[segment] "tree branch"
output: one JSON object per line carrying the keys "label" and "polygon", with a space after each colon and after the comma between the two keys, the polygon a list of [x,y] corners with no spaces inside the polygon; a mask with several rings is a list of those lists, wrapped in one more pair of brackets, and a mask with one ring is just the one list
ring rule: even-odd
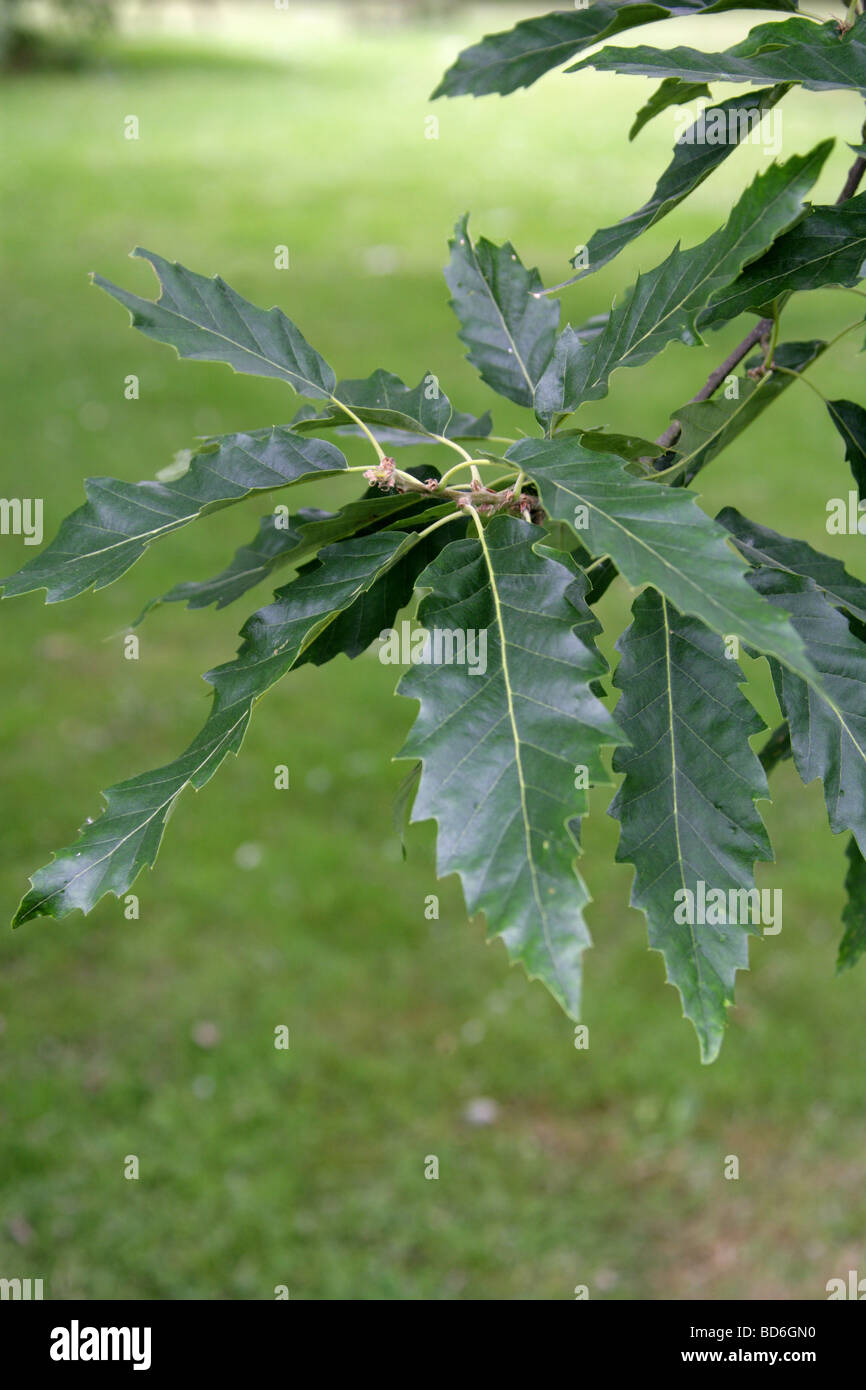
{"label": "tree branch", "polygon": [[[771,331],[774,321],[770,318],[762,318],[721,364],[713,370],[704,386],[691,398],[689,403],[701,402],[710,398],[721,383],[748,353],[755,346]],[[681,434],[681,424],[674,419],[655,442],[665,449],[671,448]]]}

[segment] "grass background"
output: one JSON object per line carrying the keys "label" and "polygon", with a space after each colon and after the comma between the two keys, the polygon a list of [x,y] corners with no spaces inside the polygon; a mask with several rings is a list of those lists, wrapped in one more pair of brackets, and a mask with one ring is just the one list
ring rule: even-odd
{"label": "grass background", "polygon": [[[779,860],[758,881],[784,890],[783,934],[754,944],[720,1062],[701,1069],[695,1041],[629,899],[631,869],[611,863],[617,837],[603,789],[586,824],[584,870],[594,896],[585,995],[590,1050],[574,1050],[571,1025],[466,915],[455,881],[436,884],[431,827],[413,829],[403,865],[389,809],[406,767],[389,762],[412,718],[412,705],[392,699],[393,673],[369,656],[291,675],[261,704],[244,748],[202,793],[182,798],[155,871],[138,880],[139,922],[109,898],[90,916],[0,932],[0,1275],[44,1277],[49,1298],[269,1298],[280,1283],[296,1298],[570,1298],[577,1283],[604,1298],[822,1298],[827,1279],[866,1267],[864,968],[835,980],[845,846],[828,832],[818,784],[802,789],[789,765],[776,772],[767,817]],[[83,476],[151,477],[197,435],[286,421],[296,407],[282,386],[187,362],[129,330],[126,314],[87,284],[89,269],[149,295],[151,272],[125,255],[137,243],[227,280],[255,303],[281,305],[344,376],[387,367],[411,382],[432,369],[461,410],[493,407],[504,434],[526,425],[518,409],[494,399],[463,359],[441,274],[450,226],[469,207],[475,233],[512,241],[548,282],[562,277],[572,246],[642,203],[671,154],[673,112],[626,144],[631,115],[652,88],[640,79],[552,76],[513,98],[429,104],[428,93],[459,47],[516,16],[465,6],[424,27],[358,18],[326,5],[278,12],[264,2],[194,20],[147,18],[78,73],[29,73],[2,81],[3,256],[10,287],[3,352],[4,496],[44,496],[47,538],[81,498]],[[199,674],[234,653],[238,626],[267,590],[222,613],[162,607],[142,627],[140,661],[123,660],[123,632],[147,599],[178,580],[206,575],[255,530],[262,500],[226,511],[159,544],[113,588],[47,609],[36,594],[0,608],[4,694],[0,719],[3,794],[0,905],[9,917],[31,871],[101,806],[98,788],[173,756],[200,725],[208,696]],[[801,536],[866,572],[856,539],[826,537],[824,502],[851,486],[838,439],[813,393],[797,386],[701,478],[706,510],[733,502],[761,522]],[[564,295],[563,317],[581,323],[672,247],[706,237],[766,156],[752,146],[738,151],[688,203],[602,272]],[[643,371],[622,374],[586,419],[652,437],[743,332],[739,324],[699,350],[675,346]],[[783,156],[803,151],[829,131],[840,137],[816,196],[836,197],[862,120],[855,96],[794,94],[785,100]],[[796,299],[784,316],[786,338],[830,335],[858,315],[854,297],[832,293]],[[746,32],[747,19],[727,16],[640,33],[641,40],[723,46]],[[858,397],[860,336],[852,333],[811,376],[826,393]],[[627,620],[628,595],[618,586],[604,602],[614,636]],[[481,1096],[497,1103],[494,1124],[469,1124],[466,1107]],[[9,536],[0,540],[5,574],[33,553]],[[751,691],[769,723],[776,711],[760,666]],[[346,492],[337,484],[294,503],[328,505]],[[291,766],[291,792],[273,789],[274,764]],[[290,246],[291,270],[274,270],[274,246]],[[440,920],[425,920],[424,898],[440,893]],[[291,1028],[290,1051],[273,1049],[276,1025]],[[141,399],[124,400],[126,374],[140,376]],[[140,140],[122,138],[126,115],[139,116]],[[123,1179],[127,1154],[139,1156],[140,1181]],[[722,1177],[729,1154],[740,1158],[739,1182]],[[438,1183],[422,1176],[428,1154],[440,1160]]]}

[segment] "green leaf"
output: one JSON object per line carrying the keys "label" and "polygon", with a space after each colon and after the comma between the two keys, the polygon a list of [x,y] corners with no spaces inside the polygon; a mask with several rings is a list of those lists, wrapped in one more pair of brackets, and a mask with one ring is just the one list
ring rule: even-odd
{"label": "green leaf", "polygon": [[[315,553],[324,546],[357,534],[363,535],[395,522],[400,529],[413,530],[408,520],[419,517],[436,499],[415,492],[382,491],[372,486],[360,497],[348,503],[334,514],[311,515],[299,528],[301,541],[297,555],[298,559]],[[427,466],[406,470],[414,477],[439,480],[436,468]]]}
{"label": "green leaf", "polygon": [[820,691],[804,683],[799,677],[771,662],[777,697],[790,729],[793,758],[799,774],[805,785],[820,777],[831,827],[835,834],[850,829],[863,851],[866,844],[866,645],[852,632],[844,615],[826,599],[811,580],[776,569],[763,568],[753,571],[750,581],[756,590],[791,615],[791,622],[804,640],[809,659],[822,678]]}
{"label": "green leaf", "polygon": [[421,772],[421,761],[415,763],[401,783],[396,794],[392,809],[392,818],[395,830],[400,840],[403,859],[407,859],[406,839],[411,817],[411,811]]}
{"label": "green leaf", "polygon": [[792,754],[789,728],[786,722],[776,728],[763,745],[757,755],[767,777],[778,764],[791,758]]}
{"label": "green leaf", "polygon": [[[334,391],[335,400],[349,405],[356,416],[366,424],[376,426],[376,435],[380,442],[401,445],[419,444],[431,439],[452,439],[465,436],[482,437],[488,436],[493,425],[488,411],[479,417],[454,410],[447,396],[440,390],[437,377],[433,373],[427,372],[416,387],[410,389],[394,374],[378,369],[369,378],[339,382]],[[346,424],[346,413],[333,402],[318,413],[304,414],[293,422],[293,429],[303,433],[337,426],[342,434],[362,434],[358,425]]]}
{"label": "green leaf", "polygon": [[87,502],[64,520],[55,539],[15,574],[2,581],[6,598],[45,587],[49,604],[108,585],[128,570],[153,542],[200,517],[258,493],[346,470],[347,464],[342,452],[329,442],[299,437],[286,427],[275,427],[252,434],[231,434],[212,440],[194,455],[188,471],[173,482],[146,481],[134,484],[111,478],[96,478],[85,481]]}
{"label": "green leaf", "polygon": [[536,296],[543,287],[537,270],[526,270],[509,242],[498,248],[484,238],[474,245],[468,230],[466,215],[456,225],[454,238],[450,243],[452,257],[444,275],[453,296],[451,304],[461,324],[459,336],[469,349],[467,357],[487,384],[503,396],[522,405],[532,406],[536,385],[551,358],[559,316],[559,303]]}
{"label": "green leaf", "polygon": [[238,548],[228,565],[215,575],[205,580],[179,583],[159,598],[151,600],[138,620],[139,623],[151,609],[162,603],[185,602],[188,609],[199,609],[214,604],[218,609],[226,607],[268,577],[303,546],[303,522],[329,518],[332,514],[316,509],[301,509],[292,523],[280,514],[268,513],[260,519],[258,532],[251,542]]}
{"label": "green leaf", "polygon": [[634,3],[630,0],[596,0],[591,6],[570,12],[557,12],[520,21],[513,29],[487,36],[479,43],[463,51],[432,94],[433,98],[469,94],[476,96],[494,92],[505,94],[530,85],[546,72],[561,65],[585,49],[616,33],[673,16],[717,12],[742,8],[792,11],[796,9],[796,0],[718,0],[710,5],[693,0],[678,4]]}
{"label": "green leaf", "polygon": [[804,541],[786,537],[747,518],[735,509],[729,507],[721,510],[716,519],[731,535],[739,551],[750,564],[756,567],[769,567],[812,581],[822,592],[827,601],[866,622],[866,584],[848,574],[841,562],[817,551]]}
{"label": "green leaf", "polygon": [[557,432],[557,439],[574,435],[578,437],[583,448],[604,453],[614,453],[632,462],[659,456],[663,451],[658,445],[639,436],[608,433],[603,427],[591,430],[562,430]]}
{"label": "green leaf", "polygon": [[450,525],[442,526],[407,549],[386,569],[307,646],[296,662],[298,666],[311,662],[318,667],[343,653],[351,659],[366,651],[384,630],[392,626],[397,616],[409,603],[420,574],[436,557],[445,546],[465,536],[467,521],[462,515]]}
{"label": "green leaf", "polygon": [[866,194],[861,194],[838,206],[816,207],[797,226],[780,236],[767,253],[754,262],[725,290],[716,296],[714,302],[698,319],[699,327],[715,326],[749,310],[761,313],[785,294],[830,286],[854,287],[861,279],[866,258]]}
{"label": "green leaf", "polygon": [[707,53],[681,46],[665,51],[643,46],[631,48],[609,47],[568,69],[570,73],[590,67],[603,71],[645,75],[657,78],[676,77],[692,81],[752,83],[797,82],[812,90],[866,89],[866,19],[860,16],[848,32],[841,32],[835,19],[821,25],[802,17],[759,25],[743,41],[722,52]]}
{"label": "green leaf", "polygon": [[695,1026],[704,1063],[717,1056],[734,994],[735,972],[748,967],[747,925],[678,922],[675,917],[681,889],[697,895],[701,881],[707,893],[754,890],[753,863],[773,859],[769,839],[754,802],[768,795],[765,775],[747,740],[764,726],[739,689],[743,674],[735,661],[726,658],[724,644],[699,621],[680,615],[656,590],[647,589],[635,599],[632,624],[616,645],[622,656],[613,684],[623,692],[615,713],[631,746],[616,750],[613,770],[626,774],[608,813],[622,823],[616,859],[636,866],[631,904],[646,912],[651,947],[664,955],[668,980],[680,991],[685,1015]]}
{"label": "green leaf", "polygon": [[296,663],[319,635],[415,543],[418,537],[393,532],[345,541],[321,551],[320,562],[276,593],[275,601],[249,617],[242,630],[243,642],[235,659],[205,676],[215,691],[210,713],[202,729],[178,760],[118,784],[105,793],[106,809],[97,820],[87,823],[73,846],[59,850],[53,861],[36,873],[13,921],[15,926],[38,916],[61,917],[76,909],[87,913],[105,893],[124,894],[143,867],[154,863],[167,818],[185,787],[199,789],[209,780],[228,753],[239,751],[255,702]]}
{"label": "green leaf", "polygon": [[775,365],[782,370],[767,372],[756,380],[747,370],[756,363],[748,362],[744,373],[736,379],[736,395],[718,397],[699,402],[690,402],[673,412],[671,418],[679,421],[683,431],[675,444],[685,481],[691,481],[699,471],[744,431],[771,404],[792,385],[796,378],[788,373],[802,372],[822,355],[827,344],[819,339],[806,342],[791,342],[778,345],[773,356]]}
{"label": "green leaf", "polygon": [[646,103],[637,112],[628,136],[631,143],[647,123],[672,106],[684,106],[703,97],[711,100],[711,93],[707,84],[689,82],[676,78],[666,78],[660,85]]}
{"label": "green leaf", "polygon": [[[596,638],[602,631],[602,625],[588,602],[590,582],[582,567],[582,563],[575,550],[568,550],[556,544],[549,533],[544,538],[534,542],[533,549],[537,555],[554,561],[570,570],[575,581],[568,593],[569,600],[577,610],[577,619],[572,629],[581,643],[598,656],[601,669],[606,673],[608,665],[596,650]],[[590,689],[600,697],[603,692],[602,682],[595,677],[590,683]]]}
{"label": "green leaf", "polygon": [[131,254],[149,261],[156,273],[162,290],[156,304],[119,288],[96,274],[92,280],[130,310],[133,325],[153,340],[174,346],[180,357],[228,363],[236,372],[282,379],[304,397],[330,397],[335,385],[335,375],[326,362],[306,341],[295,325],[277,307],[264,312],[233,291],[219,276],[207,278],[137,247]]}
{"label": "green leaf", "polygon": [[849,863],[845,881],[847,900],[842,916],[845,929],[839,948],[837,963],[837,974],[853,967],[866,950],[866,863],[853,836],[849,841],[846,852]]}
{"label": "green leaf", "polygon": [[583,402],[605,396],[613,369],[643,365],[675,339],[692,346],[703,343],[696,325],[700,311],[737,276],[745,265],[764,251],[788,227],[803,215],[806,197],[833,145],[825,140],[806,156],[797,156],[758,175],[734,207],[725,226],[697,246],[685,251],[676,248],[660,266],[640,276],[621,304],[615,307],[603,332],[586,343],[568,326],[559,337],[552,359],[536,391],[536,413],[545,421],[577,409]]}
{"label": "green leaf", "polygon": [[[334,513],[316,509],[300,509],[293,521],[281,514],[271,513],[261,518],[258,533],[251,543],[238,549],[227,567],[209,579],[178,584],[160,598],[151,600],[138,621],[159,603],[186,602],[189,608],[196,609],[215,603],[218,608],[225,607],[285,564],[297,564],[325,546],[354,535],[364,534],[395,521],[404,527],[407,518],[416,517],[429,510],[429,501],[416,493],[383,492],[372,486],[363,496]],[[437,470],[428,467],[407,470],[414,476],[438,478]]]}
{"label": "green leaf", "polygon": [[815,675],[805,655],[803,642],[785,618],[746,584],[747,564],[727,545],[727,532],[703,513],[690,493],[631,475],[625,460],[584,450],[572,440],[526,440],[509,450],[509,457],[536,482],[544,507],[552,517],[569,522],[594,556],[609,555],[630,584],[637,586],[649,583],[660,590],[682,613],[697,617],[720,636],[738,635],[743,642],[771,654],[812,681]]}
{"label": "green leaf", "polygon": [[[593,234],[581,255],[589,263],[574,276],[554,288],[563,288],[599,270],[613,259],[628,245],[675,208],[705,180],[713,170],[733,153],[740,141],[759,125],[764,112],[771,110],[790,88],[787,84],[733,97],[715,106],[707,106],[675,146],[673,159],[658,182],[651,198],[642,207],[619,222]],[[707,136],[718,132],[726,134],[723,141],[708,140]]]}
{"label": "green leaf", "polygon": [[841,399],[827,402],[831,420],[844,441],[846,460],[849,464],[861,499],[866,500],[866,410],[857,403]]}
{"label": "green leaf", "polygon": [[423,771],[411,820],[438,820],[438,873],[460,873],[469,912],[485,912],[491,934],[502,935],[511,956],[523,962],[531,978],[541,978],[571,1017],[579,1011],[581,953],[590,943],[582,912],[589,896],[575,869],[576,844],[566,826],[586,810],[586,792],[575,788],[577,764],[586,767],[589,783],[608,780],[600,748],[619,740],[617,725],[589,689],[589,682],[607,669],[597,650],[578,640],[573,628],[586,620],[580,586],[567,566],[532,549],[538,529],[499,515],[485,528],[483,540],[467,539],[448,546],[419,579],[419,587],[429,590],[417,614],[426,631],[473,633],[486,644],[486,671],[472,676],[468,664],[417,664],[400,682],[399,693],[421,701],[417,720],[399,756],[422,760]]}

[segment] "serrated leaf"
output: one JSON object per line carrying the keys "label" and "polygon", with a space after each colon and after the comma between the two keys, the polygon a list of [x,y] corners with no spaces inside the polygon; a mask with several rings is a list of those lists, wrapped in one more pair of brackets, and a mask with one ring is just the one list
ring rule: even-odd
{"label": "serrated leaf", "polygon": [[757,755],[767,777],[778,764],[792,757],[790,733],[787,723],[779,725],[764,743]]}
{"label": "serrated leaf", "polygon": [[[341,381],[335,388],[334,398],[349,405],[355,415],[367,425],[377,426],[376,435],[380,442],[406,446],[422,443],[431,439],[441,440],[467,436],[484,437],[490,433],[492,423],[489,411],[479,417],[455,411],[449,399],[440,389],[435,374],[427,372],[416,387],[408,388],[395,374],[379,369],[366,379]],[[346,414],[333,402],[318,413],[304,412],[292,425],[298,432],[307,432],[336,427],[343,434],[362,434],[357,425],[346,424]]]}
{"label": "serrated leaf", "polygon": [[557,439],[574,435],[578,437],[583,448],[604,453],[614,453],[632,462],[659,456],[663,451],[658,445],[639,436],[618,434],[602,428],[590,430],[562,430],[558,432]]}
{"label": "serrated leaf", "polygon": [[616,33],[673,16],[717,12],[743,8],[791,11],[796,10],[796,0],[718,0],[710,5],[697,0],[683,0],[677,4],[635,3],[631,0],[596,0],[592,5],[572,12],[557,12],[520,21],[513,29],[490,35],[461,53],[433,93],[433,98],[469,94],[477,96],[493,92],[505,94],[530,85],[546,72],[561,65],[583,50]]}
{"label": "serrated leaf", "polygon": [[174,346],[181,357],[227,363],[237,372],[281,379],[303,396],[330,398],[336,382],[335,373],[280,309],[261,310],[235,292],[218,276],[207,278],[137,247],[131,254],[149,261],[161,285],[160,298],[154,303],[115,286],[98,274],[92,280],[130,310],[133,326],[154,340]]}
{"label": "serrated leaf", "polygon": [[[154,607],[162,603],[185,601],[190,609],[197,609],[215,603],[218,609],[224,607],[273,574],[276,569],[288,563],[295,564],[313,555],[325,545],[393,523],[404,526],[407,518],[418,516],[429,508],[429,502],[417,493],[383,492],[372,486],[364,495],[333,513],[318,509],[300,509],[292,520],[281,514],[270,513],[260,520],[258,533],[251,543],[238,548],[228,566],[206,580],[181,583],[147,605],[138,622]],[[414,476],[439,478],[434,467],[407,470]]]}
{"label": "serrated leaf", "polygon": [[720,636],[737,635],[747,644],[775,656],[811,681],[816,676],[806,657],[803,641],[785,618],[751,589],[745,578],[748,566],[727,543],[727,532],[699,508],[692,494],[632,475],[625,460],[584,450],[572,440],[526,440],[509,450],[509,457],[536,482],[544,507],[550,516],[570,523],[594,556],[610,556],[627,581],[635,586],[650,584],[659,589],[683,614],[697,617]]}
{"label": "serrated leaf", "polygon": [[781,297],[795,291],[804,291],[829,286],[853,287],[862,279],[866,255],[866,194],[861,194],[840,205],[814,207],[797,226],[780,236],[767,253],[747,267],[731,285],[715,297],[713,304],[698,317],[700,329],[725,322],[748,310],[761,313]]}
{"label": "serrated leaf", "polygon": [[707,84],[690,82],[675,77],[664,79],[648,101],[638,110],[628,135],[629,142],[633,141],[646,124],[663,112],[673,106],[684,106],[701,98],[711,99],[711,93]]}
{"label": "serrated leaf", "polygon": [[445,546],[466,534],[466,517],[460,517],[450,525],[443,526],[404,550],[388,568],[326,627],[303,651],[296,664],[300,666],[309,662],[319,666],[339,655],[346,655],[351,659],[366,651],[382,632],[392,626],[397,616],[409,603],[420,574]]}
{"label": "serrated leaf", "polygon": [[717,397],[699,402],[690,402],[674,411],[671,417],[680,423],[682,430],[676,444],[678,462],[683,468],[683,480],[688,482],[737,437],[796,380],[790,372],[802,372],[819,358],[827,347],[821,339],[806,342],[791,342],[778,345],[773,355],[774,364],[783,370],[767,372],[756,380],[746,372],[736,379],[737,395]]}
{"label": "serrated leaf", "polygon": [[[572,605],[577,611],[577,617],[572,630],[585,647],[597,658],[600,670],[606,673],[607,663],[597,650],[596,638],[602,631],[602,625],[588,601],[590,582],[582,567],[576,549],[565,549],[557,545],[549,533],[546,537],[534,543],[533,548],[537,555],[553,560],[571,571],[573,578],[573,583],[567,594]],[[589,687],[598,695],[600,682],[593,679]]]}
{"label": "serrated leaf", "polygon": [[[789,89],[789,85],[779,85],[758,92],[742,94],[715,105],[707,106],[677,143],[671,163],[660,178],[650,199],[639,209],[617,223],[594,233],[580,255],[588,263],[572,277],[554,288],[564,288],[597,271],[614,259],[623,249],[679,205],[726,159],[760,122],[764,113],[772,109]],[[720,141],[707,139],[718,131],[724,131],[725,138]]]}
{"label": "serrated leaf", "polygon": [[819,552],[803,541],[784,536],[747,518],[734,508],[722,509],[716,519],[731,535],[739,551],[750,564],[756,567],[770,567],[814,582],[828,601],[866,622],[866,584],[850,575],[840,561]]}
{"label": "serrated leaf", "polygon": [[833,423],[844,442],[846,460],[849,464],[860,498],[866,501],[866,410],[858,404],[844,399],[827,402],[828,410]]}
{"label": "serrated leaf", "polygon": [[833,145],[825,140],[805,156],[795,156],[782,165],[774,165],[754,179],[734,207],[725,226],[697,246],[684,251],[677,248],[658,267],[640,276],[621,304],[614,308],[604,331],[590,342],[584,342],[567,326],[558,338],[552,359],[537,388],[535,399],[537,416],[545,421],[577,409],[581,403],[606,395],[610,374],[617,368],[642,366],[675,339],[692,346],[703,343],[697,325],[699,312],[787,228],[804,214],[806,197]]}
{"label": "serrated leaf", "polygon": [[866,863],[853,836],[849,841],[846,852],[849,864],[845,880],[847,900],[842,916],[845,931],[840,943],[837,961],[837,974],[853,967],[866,950]]}
{"label": "serrated leaf", "polygon": [[88,501],[65,519],[55,539],[15,574],[1,581],[7,597],[45,588],[48,604],[108,585],[127,571],[153,542],[200,517],[256,494],[346,470],[344,454],[330,442],[299,437],[287,428],[276,427],[251,434],[233,434],[214,439],[193,456],[189,469],[174,482],[147,481],[134,484],[111,478],[91,478],[84,483]]}
{"label": "serrated leaf", "polygon": [[490,933],[502,936],[512,957],[522,961],[531,977],[541,978],[572,1018],[579,1011],[581,954],[590,941],[582,913],[589,896],[575,869],[576,844],[565,825],[586,810],[586,793],[575,788],[575,765],[586,766],[589,782],[607,780],[600,749],[621,737],[613,720],[589,689],[589,682],[606,669],[601,656],[578,640],[573,628],[585,618],[569,567],[532,549],[537,528],[500,515],[485,528],[483,540],[467,539],[448,546],[419,579],[419,587],[430,591],[420,605],[418,619],[428,632],[444,629],[486,635],[486,671],[473,677],[467,664],[419,664],[404,676],[398,692],[421,702],[417,720],[399,756],[422,760],[422,774],[412,822],[433,818],[438,822],[438,873],[459,872],[469,913],[485,912]]}
{"label": "serrated leaf", "polygon": [[747,740],[764,725],[738,688],[744,676],[736,662],[726,658],[724,643],[698,620],[680,615],[658,592],[649,588],[635,599],[632,624],[616,645],[622,656],[613,684],[623,692],[615,713],[631,746],[614,754],[614,770],[626,774],[608,812],[622,824],[616,859],[636,866],[631,903],[646,913],[651,947],[663,953],[669,981],[681,992],[684,1013],[696,1028],[703,1062],[711,1062],[718,1054],[734,992],[735,972],[748,967],[747,925],[683,923],[676,921],[677,893],[721,890],[726,894],[754,890],[754,862],[773,859],[769,839],[754,802],[768,795],[766,777]]}
{"label": "serrated leaf", "polygon": [[185,602],[188,609],[199,609],[214,604],[218,610],[225,607],[269,577],[303,545],[303,524],[308,521],[325,519],[333,514],[317,509],[300,509],[294,521],[285,524],[287,519],[273,512],[261,517],[256,535],[250,543],[238,547],[228,565],[215,575],[205,580],[179,583],[163,595],[150,601],[137,621],[136,626],[155,607],[163,603]]}
{"label": "serrated leaf", "polygon": [[791,622],[804,640],[809,659],[821,678],[821,690],[817,690],[771,661],[777,696],[790,730],[793,758],[799,775],[806,784],[820,777],[832,831],[851,830],[863,851],[866,844],[866,645],[852,632],[844,615],[831,604],[811,580],[776,569],[763,568],[753,571],[750,581],[756,590],[791,615]]}
{"label": "serrated leaf", "polygon": [[61,917],[76,909],[87,913],[106,892],[119,896],[128,889],[142,868],[154,863],[168,816],[187,785],[199,790],[211,777],[228,753],[239,751],[255,702],[300,659],[316,637],[416,543],[418,537],[393,532],[345,541],[321,551],[320,562],[277,592],[274,602],[250,616],[242,630],[243,642],[235,659],[204,677],[214,688],[213,704],[203,728],[182,755],[170,764],[117,784],[104,793],[107,808],[98,819],[86,825],[74,845],[60,850],[50,864],[37,871],[12,923],[18,925],[37,916]]}
{"label": "serrated leaf", "polygon": [[464,216],[456,225],[449,264],[444,275],[453,296],[451,304],[461,324],[459,336],[468,348],[467,358],[490,387],[502,395],[526,407],[533,404],[535,388],[552,355],[559,316],[559,303],[536,295],[543,287],[537,270],[526,270],[509,242],[499,248],[483,237],[474,245],[468,230],[468,216]]}
{"label": "serrated leaf", "polygon": [[866,90],[866,20],[860,15],[851,29],[843,33],[835,19],[821,25],[803,17],[759,25],[741,42],[722,52],[707,53],[683,46],[664,51],[642,46],[631,48],[609,47],[567,69],[571,73],[591,66],[597,70],[658,77],[679,77],[687,80],[745,82],[754,83],[797,82],[812,90],[847,89]]}

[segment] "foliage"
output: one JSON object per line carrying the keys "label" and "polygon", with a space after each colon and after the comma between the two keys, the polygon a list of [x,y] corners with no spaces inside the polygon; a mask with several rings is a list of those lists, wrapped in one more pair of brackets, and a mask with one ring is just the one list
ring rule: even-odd
{"label": "foliage", "polygon": [[[363,652],[391,630],[416,592],[420,624],[399,693],[420,703],[416,725],[399,756],[411,760],[412,819],[437,821],[439,872],[459,873],[468,905],[577,1019],[588,891],[575,867],[590,788],[622,777],[609,811],[621,824],[618,858],[635,865],[634,898],[697,1031],[703,1060],[716,1057],[750,934],[773,926],[754,887],[754,865],[773,856],[756,803],[767,796],[766,772],[789,755],[803,781],[822,780],[831,829],[851,833],[841,968],[854,963],[866,938],[862,859],[866,846],[866,590],[837,562],[726,507],[713,521],[684,487],[833,343],[779,341],[779,318],[791,295],[829,286],[853,289],[864,262],[863,154],[858,152],[837,205],[813,205],[808,198],[834,146],[826,139],[757,175],[714,235],[645,271],[602,320],[561,327],[559,305],[511,246],[473,239],[466,216],[457,223],[446,277],[468,358],[491,389],[527,410],[523,439],[494,435],[492,421],[455,410],[431,370],[412,388],[388,371],[344,382],[280,309],[259,310],[217,277],[211,280],[145,251],[162,289],[155,303],[95,277],[131,313],[133,326],[182,355],[283,381],[305,401],[289,424],[204,440],[179,476],[136,484],[90,479],[86,499],[44,551],[4,582],[7,596],[45,588],[49,603],[113,582],[161,537],[253,493],[275,493],[325,475],[360,474],[368,487],[335,514],[275,508],[219,575],[173,588],[161,601],[228,604],[284,565],[296,571],[244,624],[236,658],[206,675],[215,695],[202,731],[175,761],[109,788],[104,813],[35,875],[14,921],[90,910],[106,892],[121,896],[156,856],[166,820],[186,786],[201,787],[242,741],[256,701],[295,666]],[[688,196],[793,86],[866,88],[857,0],[846,18],[823,25],[801,16],[761,25],[726,54],[610,48],[575,66],[657,74],[664,82],[638,114],[632,134],[672,104],[694,99],[711,80],[762,83],[765,90],[708,107],[684,136],[647,204],[594,237],[573,262],[577,280],[601,267]],[[512,92],[618,31],[676,14],[746,8],[732,0],[669,7],[612,2],[526,21],[462,53],[436,94]],[[644,366],[671,344],[702,346],[704,335],[751,311],[763,317],[654,443],[581,424],[581,407],[606,395],[614,371]],[[638,589],[613,682],[620,700],[611,713],[595,605],[613,581]],[[769,661],[783,722],[759,757],[750,742],[763,726],[741,689],[740,648]],[[855,401],[826,402],[859,489],[866,469],[866,413]],[[370,466],[351,467],[334,438],[362,436],[374,453]],[[791,3],[748,7],[792,11]]]}

